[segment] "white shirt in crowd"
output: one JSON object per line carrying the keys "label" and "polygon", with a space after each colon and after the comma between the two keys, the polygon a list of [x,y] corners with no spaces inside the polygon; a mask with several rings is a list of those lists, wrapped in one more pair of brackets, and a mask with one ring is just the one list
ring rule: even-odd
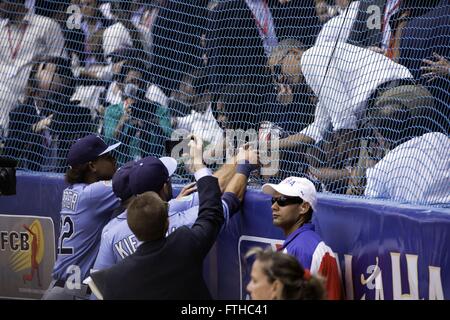
{"label": "white shirt in crowd", "polygon": [[322,42],[330,41],[335,42],[339,39],[340,42],[347,42],[351,32],[354,23],[357,17],[358,12],[360,4],[360,1],[354,1],[344,10],[338,16],[334,17],[325,23],[317,37],[315,43],[316,45]]}
{"label": "white shirt in crowd", "polygon": [[107,58],[113,52],[126,47],[132,47],[132,41],[129,33],[126,27],[121,23],[119,22],[112,25],[105,29],[103,36],[103,48],[104,54]]}
{"label": "white shirt in crowd", "polygon": [[0,19],[0,103],[1,107],[0,112],[0,126],[6,128],[9,120],[8,115],[12,108],[17,104],[19,99],[24,93],[31,69],[33,61],[38,57],[43,56],[65,56],[64,45],[64,39],[60,28],[57,22],[49,18],[29,12],[24,18],[26,24],[26,28],[16,24],[10,24],[8,19]]}
{"label": "white shirt in crowd", "polygon": [[176,117],[176,122],[177,124],[175,129],[180,130],[184,130],[189,133],[194,134],[202,138],[203,141],[212,145],[217,145],[222,139],[223,135],[223,131],[220,127],[212,112],[210,105],[206,111],[202,113],[192,110],[190,114],[184,117]]}
{"label": "white shirt in crowd", "polygon": [[450,137],[441,133],[434,132],[426,134],[422,136],[414,138],[398,146],[391,151],[372,168],[367,169],[367,183],[365,191],[365,195],[369,197],[385,198],[397,201],[419,204],[450,204]]}
{"label": "white shirt in crowd", "polygon": [[156,103],[164,107],[168,107],[168,98],[162,90],[157,86],[153,84],[152,84],[147,88],[145,96],[148,100]]}
{"label": "white shirt in crowd", "polygon": [[102,86],[77,86],[75,91],[71,98],[71,101],[79,101],[78,105],[81,107],[85,107],[90,109],[92,118],[94,119],[100,111],[100,98],[103,93],[106,89]]}
{"label": "white shirt in crowd", "polygon": [[[132,47],[132,40],[129,32],[125,26],[120,22],[118,22],[105,29],[103,36],[103,49],[105,57],[107,57],[112,53],[120,49],[128,47]],[[152,38],[152,32],[153,24],[156,18],[158,11],[157,9],[148,10],[144,10],[144,7],[141,8],[133,17],[132,21],[134,25],[138,30],[142,38],[142,44],[144,49],[147,53],[151,53]]]}
{"label": "white shirt in crowd", "polygon": [[[306,81],[318,98],[318,103],[316,107],[314,122],[304,129],[301,133],[312,138],[317,142],[321,141],[329,126],[332,125],[333,130],[357,128],[357,122],[362,115],[368,99],[373,92],[382,84],[392,80],[414,78],[407,68],[380,54],[367,49],[341,42],[322,42],[304,52],[301,58],[301,69]],[[327,72],[328,63],[329,67]]]}

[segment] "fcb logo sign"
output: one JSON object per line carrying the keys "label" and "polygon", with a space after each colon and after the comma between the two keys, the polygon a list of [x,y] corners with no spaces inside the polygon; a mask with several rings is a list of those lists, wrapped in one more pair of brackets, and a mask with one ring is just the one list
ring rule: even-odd
{"label": "fcb logo sign", "polygon": [[0,296],[10,298],[39,299],[47,288],[51,280],[51,275],[52,269],[55,259],[55,241],[53,221],[49,217],[0,215],[0,275],[1,279],[0,286]]}

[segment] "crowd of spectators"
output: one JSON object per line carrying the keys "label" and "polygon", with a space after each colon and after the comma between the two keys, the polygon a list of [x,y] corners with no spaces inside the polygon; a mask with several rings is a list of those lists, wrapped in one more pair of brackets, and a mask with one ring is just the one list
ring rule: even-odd
{"label": "crowd of spectators", "polygon": [[[404,0],[212,0],[208,1],[176,0],[131,1],[127,0],[7,0],[0,3],[0,118],[1,154],[18,159],[20,168],[35,171],[65,172],[68,166],[65,160],[70,145],[78,138],[91,133],[99,134],[109,143],[123,142],[114,152],[119,164],[149,156],[161,156],[169,151],[165,147],[174,130],[181,129],[201,136],[206,144],[221,145],[227,129],[258,130],[260,123],[268,121],[282,132],[280,170],[272,179],[279,180],[292,175],[309,177],[315,181],[318,188],[335,193],[386,197],[402,201],[449,204],[450,58],[449,0],[436,0],[420,3]],[[428,180],[437,181],[427,197],[378,191],[390,174],[373,174],[392,166],[404,152],[389,152],[394,149],[406,150],[408,146],[417,148],[414,161],[402,163],[412,169],[402,174],[402,180],[418,186],[425,167]],[[424,143],[411,143],[421,137],[442,149],[419,148]],[[443,196],[432,196],[439,190]],[[434,166],[425,166],[430,160]]]}

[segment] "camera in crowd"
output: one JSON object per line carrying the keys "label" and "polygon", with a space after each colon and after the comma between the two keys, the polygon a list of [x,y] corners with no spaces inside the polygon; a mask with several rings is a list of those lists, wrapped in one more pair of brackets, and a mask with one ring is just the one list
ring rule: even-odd
{"label": "camera in crowd", "polygon": [[5,157],[0,157],[0,195],[16,195],[16,171],[17,161],[13,159]]}

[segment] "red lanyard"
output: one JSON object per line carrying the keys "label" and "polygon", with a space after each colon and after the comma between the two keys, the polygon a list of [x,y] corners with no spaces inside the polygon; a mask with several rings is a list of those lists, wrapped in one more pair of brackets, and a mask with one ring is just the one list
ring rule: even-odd
{"label": "red lanyard", "polygon": [[396,2],[394,5],[391,9],[386,12],[386,10],[389,8],[386,8],[382,24],[382,30],[384,33],[387,23],[388,25],[391,16],[399,7],[401,3],[401,1]]}
{"label": "red lanyard", "polygon": [[27,25],[26,24],[21,26],[21,32],[19,40],[16,46],[14,47],[12,42],[10,26],[7,26],[9,48],[10,48],[11,57],[14,61],[15,60],[21,47],[24,37],[27,27]]}
{"label": "red lanyard", "polygon": [[261,25],[261,22],[260,22],[255,14],[253,14],[255,20],[258,27],[266,37],[268,37],[267,36],[269,29],[269,10],[268,6],[267,1],[263,1],[264,10],[263,19],[264,25]]}

